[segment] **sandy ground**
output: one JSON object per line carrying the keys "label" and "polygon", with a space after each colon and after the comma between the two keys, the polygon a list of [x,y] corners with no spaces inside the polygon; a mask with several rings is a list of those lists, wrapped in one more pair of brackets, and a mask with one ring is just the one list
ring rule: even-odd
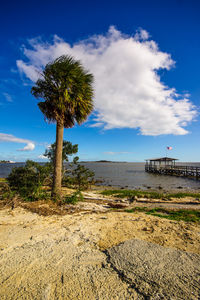
{"label": "sandy ground", "polygon": [[[138,290],[136,282],[131,281],[124,277],[120,269],[123,263],[114,265],[108,255],[108,251],[123,242],[136,239],[142,241],[151,242],[152,247],[161,246],[159,251],[170,248],[173,253],[171,263],[172,265],[176,256],[173,251],[180,250],[180,256],[184,253],[200,258],[200,225],[188,223],[172,221],[139,213],[110,212],[102,205],[103,212],[99,212],[92,206],[88,203],[88,210],[93,207],[93,211],[85,211],[64,215],[41,216],[19,207],[12,210],[8,208],[0,211],[0,299],[50,299],[137,299],[164,299],[158,292],[156,298],[150,288],[146,292]],[[183,293],[183,297],[175,293],[171,299],[188,299],[188,294],[190,282],[185,279]],[[190,298],[198,300],[196,284]],[[183,263],[182,273],[186,272],[190,266],[191,262],[187,262],[189,266]],[[141,244],[144,253],[145,245]]]}

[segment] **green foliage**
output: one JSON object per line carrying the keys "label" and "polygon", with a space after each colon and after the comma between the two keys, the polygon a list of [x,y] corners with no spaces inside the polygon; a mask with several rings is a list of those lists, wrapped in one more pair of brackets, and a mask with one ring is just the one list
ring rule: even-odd
{"label": "green foliage", "polygon": [[28,160],[25,165],[26,166],[22,167],[13,168],[7,179],[10,187],[12,191],[16,192],[23,198],[28,201],[34,201],[46,197],[46,193],[42,190],[42,186],[49,175],[51,170],[51,165],[48,163],[44,165],[41,165],[33,161],[29,160]]}
{"label": "green foliage", "polygon": [[93,80],[93,75],[89,73],[85,70],[80,62],[73,59],[73,57],[67,55],[63,55],[52,62],[46,65],[42,73],[42,77],[37,81],[35,86],[31,88],[31,93],[37,98],[45,100],[44,102],[40,102],[37,104],[47,120],[51,122],[62,122],[65,128],[70,128],[74,126],[76,122],[79,124],[86,120],[88,115],[92,112],[93,106],[93,86],[92,88]]}
{"label": "green foliage", "polygon": [[124,210],[129,213],[140,212],[146,212],[148,210],[147,207],[135,207],[133,208]]}
{"label": "green foliage", "polygon": [[[73,145],[72,144],[71,142],[67,141],[64,140],[63,143],[62,158],[62,162],[68,162],[68,156],[70,156],[77,153],[78,151],[78,146],[77,144]],[[56,148],[56,142],[52,144],[51,145],[45,152],[44,155],[45,156],[49,159],[51,163],[54,163],[54,160]]]}
{"label": "green foliage", "polygon": [[164,218],[171,220],[181,221],[190,222],[200,222],[200,210],[188,210],[184,209],[178,210],[172,210],[161,208],[148,209],[147,207],[135,207],[135,208],[127,210],[125,211],[130,213],[137,212],[144,212],[148,215],[151,215],[159,217]]}
{"label": "green foliage", "polygon": [[82,190],[87,189],[94,181],[94,172],[93,172],[84,166],[79,163],[79,158],[77,157],[75,157],[72,164],[70,164],[71,169],[69,170],[63,180],[66,185],[70,187],[74,187],[78,189],[79,191]]}
{"label": "green foliage", "polygon": [[122,198],[127,197],[131,197],[136,196],[149,198],[160,199],[164,196],[163,195],[162,193],[154,192],[145,191],[129,190],[104,190],[106,191],[101,192],[101,194],[106,195],[115,195],[115,197],[120,197]]}
{"label": "green foliage", "polygon": [[188,193],[184,192],[174,193],[160,193],[152,191],[147,191],[129,190],[106,190],[102,192],[101,193],[101,194],[106,195],[115,195],[115,197],[119,197],[123,198],[126,197],[130,197],[134,196],[143,197],[151,199],[161,199],[163,198],[168,199],[170,200],[172,198],[182,198],[187,197],[200,198],[200,193]]}
{"label": "green foliage", "polygon": [[188,222],[200,222],[200,211],[194,210],[186,210],[182,209],[177,211],[170,211],[165,209],[155,208],[145,213],[151,215],[172,220],[180,221],[180,220]]}
{"label": "green foliage", "polygon": [[187,197],[200,198],[200,193],[196,193],[184,192],[180,192],[176,193],[170,193],[166,194],[167,198],[171,199],[172,198],[182,198]]}
{"label": "green foliage", "polygon": [[8,200],[8,201],[12,199],[13,199],[13,198],[15,195],[15,191],[12,191],[9,185],[4,181],[2,181],[0,187],[0,200]]}
{"label": "green foliage", "polygon": [[[36,85],[32,87],[31,92],[35,97],[44,101],[38,103],[39,108],[49,122],[53,122],[57,123],[57,133],[63,131],[63,128],[72,128],[77,123],[79,125],[85,121],[93,109],[93,75],[83,68],[82,64],[69,55],[63,55],[52,62],[46,65],[41,75],[40,79],[37,80]],[[61,189],[61,173],[60,166],[62,157],[60,157],[61,149],[56,146],[57,158],[59,159],[54,162],[54,177],[52,189],[52,197],[60,197]],[[61,145],[63,139],[62,134],[57,134],[57,145]]]}
{"label": "green foliage", "polygon": [[79,201],[83,201],[83,196],[80,191],[76,191],[76,192],[69,196],[67,196],[63,199],[63,203],[68,204],[75,204]]}

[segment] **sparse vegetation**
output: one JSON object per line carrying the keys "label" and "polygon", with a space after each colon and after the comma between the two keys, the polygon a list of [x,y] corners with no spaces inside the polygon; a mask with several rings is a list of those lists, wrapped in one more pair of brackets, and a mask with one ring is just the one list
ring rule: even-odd
{"label": "sparse vegetation", "polygon": [[137,196],[139,197],[143,197],[151,199],[168,199],[170,200],[172,198],[182,198],[187,197],[200,198],[200,193],[188,193],[184,192],[174,193],[160,193],[153,191],[147,191],[129,190],[106,190],[101,193],[101,194],[106,195],[113,195],[116,197],[121,197],[121,198]]}
{"label": "sparse vegetation", "polygon": [[184,192],[180,192],[178,193],[168,193],[167,196],[169,199],[172,198],[182,198],[187,197],[200,198],[200,193],[190,193]]}
{"label": "sparse vegetation", "polygon": [[115,197],[119,197],[123,198],[127,197],[131,197],[135,196],[142,197],[150,198],[159,199],[163,197],[163,195],[162,193],[154,192],[145,191],[129,190],[107,190],[102,192],[103,195],[114,195]]}
{"label": "sparse vegetation", "polygon": [[136,208],[126,210],[126,212],[132,213],[135,212],[144,212],[148,215],[151,215],[167,219],[172,220],[190,222],[200,222],[200,210],[188,210],[184,209],[176,210],[172,210],[161,208],[148,209],[147,207],[134,207]]}

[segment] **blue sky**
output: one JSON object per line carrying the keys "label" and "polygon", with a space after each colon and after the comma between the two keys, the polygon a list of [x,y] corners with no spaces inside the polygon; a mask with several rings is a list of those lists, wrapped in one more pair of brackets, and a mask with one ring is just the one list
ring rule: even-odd
{"label": "blue sky", "polygon": [[200,1],[108,1],[76,1],[73,5],[72,1],[44,1],[7,1],[2,4],[0,14],[1,37],[0,64],[0,158],[23,162],[27,159],[42,160],[41,156],[47,146],[55,141],[55,125],[45,123],[43,116],[37,106],[37,101],[30,93],[31,87],[45,64],[59,55],[70,54],[82,61],[84,66],[95,75],[95,111],[84,125],[65,130],[63,138],[79,145],[79,155],[81,160],[98,160],[103,159],[119,161],[143,161],[147,158],[165,155],[166,146],[172,146],[173,150],[167,154],[183,161],[199,161],[200,135],[199,111],[200,95],[200,35]]}

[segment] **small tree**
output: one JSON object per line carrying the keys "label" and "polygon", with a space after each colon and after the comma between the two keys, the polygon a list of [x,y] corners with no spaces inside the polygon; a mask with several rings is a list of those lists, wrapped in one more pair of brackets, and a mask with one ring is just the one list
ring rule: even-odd
{"label": "small tree", "polygon": [[77,157],[75,157],[73,161],[75,168],[72,169],[72,181],[73,183],[77,188],[80,191],[88,188],[90,184],[92,184],[94,180],[94,172],[90,170],[84,166],[82,165],[78,162],[79,158]]}
{"label": "small tree", "polygon": [[[63,142],[62,159],[62,163],[67,162],[69,161],[68,156],[70,156],[77,153],[78,151],[78,144],[72,145],[72,143],[64,140]],[[44,156],[48,158],[52,164],[53,162],[54,164],[55,156],[56,146],[56,142],[52,144],[51,145],[51,146],[45,151]]]}

